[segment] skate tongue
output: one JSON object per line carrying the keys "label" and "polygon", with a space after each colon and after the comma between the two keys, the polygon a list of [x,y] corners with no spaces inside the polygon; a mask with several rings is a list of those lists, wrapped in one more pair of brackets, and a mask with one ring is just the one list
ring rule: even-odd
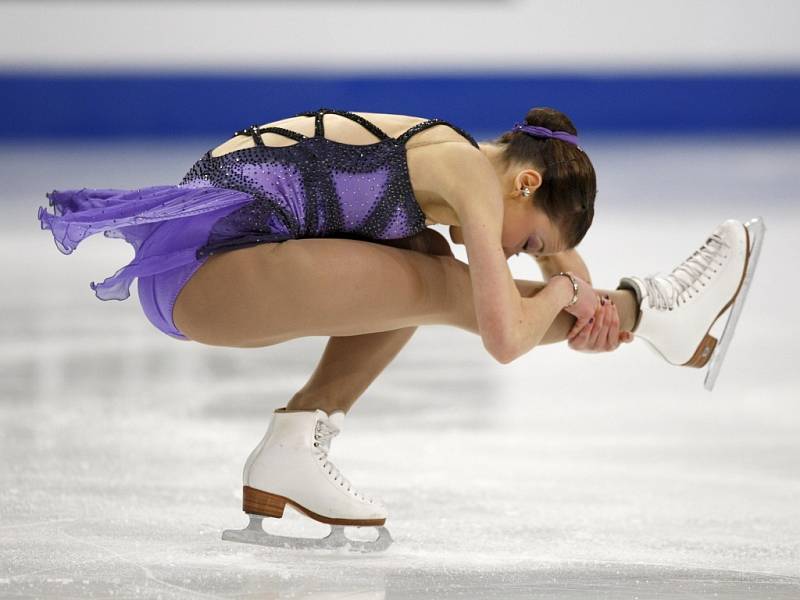
{"label": "skate tongue", "polygon": [[342,431],[345,416],[345,412],[341,410],[334,411],[329,415],[321,409],[317,409],[316,412],[318,419],[325,422],[330,427],[335,428],[338,433]]}
{"label": "skate tongue", "polygon": [[345,412],[341,410],[338,410],[331,413],[328,417],[328,421],[341,432],[343,428],[343,424],[345,416]]}

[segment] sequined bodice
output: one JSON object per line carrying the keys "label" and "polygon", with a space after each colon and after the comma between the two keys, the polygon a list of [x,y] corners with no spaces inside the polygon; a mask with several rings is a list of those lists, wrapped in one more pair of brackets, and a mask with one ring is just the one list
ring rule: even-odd
{"label": "sequined bodice", "polygon": [[[206,246],[198,250],[198,257],[263,242],[308,237],[344,237],[358,239],[395,239],[414,235],[425,227],[425,216],[414,195],[409,175],[405,144],[411,136],[434,125],[449,125],[477,148],[477,143],[466,131],[439,119],[431,119],[415,125],[394,139],[365,118],[351,112],[323,108],[296,116],[315,116],[315,133],[312,138],[284,128],[252,126],[234,134],[253,136],[255,147],[234,151],[214,158],[208,151],[187,173],[180,185],[190,187],[214,186],[251,193],[253,200],[215,224]],[[379,141],[364,146],[337,142],[324,137],[323,115],[327,113],[342,115],[360,124],[376,136]],[[296,144],[274,147],[264,145],[261,134],[271,132],[297,140]]]}

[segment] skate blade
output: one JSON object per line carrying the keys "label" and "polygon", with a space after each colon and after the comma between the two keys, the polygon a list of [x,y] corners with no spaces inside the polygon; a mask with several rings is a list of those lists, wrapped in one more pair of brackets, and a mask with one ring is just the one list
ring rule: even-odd
{"label": "skate blade", "polygon": [[330,534],[323,538],[301,538],[275,535],[267,532],[263,529],[262,522],[264,517],[257,515],[248,515],[250,519],[248,526],[241,530],[224,530],[222,534],[222,540],[273,547],[292,549],[333,549],[344,548],[351,551],[364,553],[371,552],[384,551],[392,544],[393,540],[387,529],[382,526],[376,527],[379,536],[373,541],[350,540],[344,533],[344,525],[332,525]]}
{"label": "skate blade", "polygon": [[747,269],[738,295],[732,306],[722,334],[717,341],[716,348],[709,362],[708,368],[704,383],[705,390],[712,391],[731,341],[757,266],[766,229],[762,217],[757,217],[745,223],[750,240],[750,254]]}

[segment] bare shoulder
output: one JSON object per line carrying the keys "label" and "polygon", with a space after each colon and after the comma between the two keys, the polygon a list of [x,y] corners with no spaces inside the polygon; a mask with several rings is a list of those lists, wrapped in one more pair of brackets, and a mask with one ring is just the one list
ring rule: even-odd
{"label": "bare shoulder", "polygon": [[502,197],[497,176],[489,160],[481,151],[459,136],[460,140],[434,143],[408,151],[409,168],[414,167],[415,182],[425,189],[435,192],[458,216],[459,222],[463,225],[464,219],[475,213],[485,216],[487,212],[497,215],[502,213]]}

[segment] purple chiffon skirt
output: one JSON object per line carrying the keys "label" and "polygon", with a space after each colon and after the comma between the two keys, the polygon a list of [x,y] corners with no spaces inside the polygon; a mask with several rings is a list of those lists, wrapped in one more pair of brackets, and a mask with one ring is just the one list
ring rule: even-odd
{"label": "purple chiffon skirt", "polygon": [[39,207],[38,216],[42,228],[52,231],[57,248],[64,254],[70,254],[82,240],[91,235],[102,232],[107,237],[122,238],[134,247],[135,257],[131,262],[100,283],[89,283],[100,300],[124,300],[130,296],[130,286],[134,278],[138,279],[137,287],[142,308],[150,321],[163,332],[178,339],[188,339],[175,327],[172,317],[172,309],[177,296],[183,286],[208,257],[197,258],[196,251],[207,243],[210,231],[216,222],[253,199],[249,193],[193,183],[187,184],[146,187],[135,190],[105,189],[89,189],[54,191],[46,195],[55,214],[48,213],[44,207]]}

